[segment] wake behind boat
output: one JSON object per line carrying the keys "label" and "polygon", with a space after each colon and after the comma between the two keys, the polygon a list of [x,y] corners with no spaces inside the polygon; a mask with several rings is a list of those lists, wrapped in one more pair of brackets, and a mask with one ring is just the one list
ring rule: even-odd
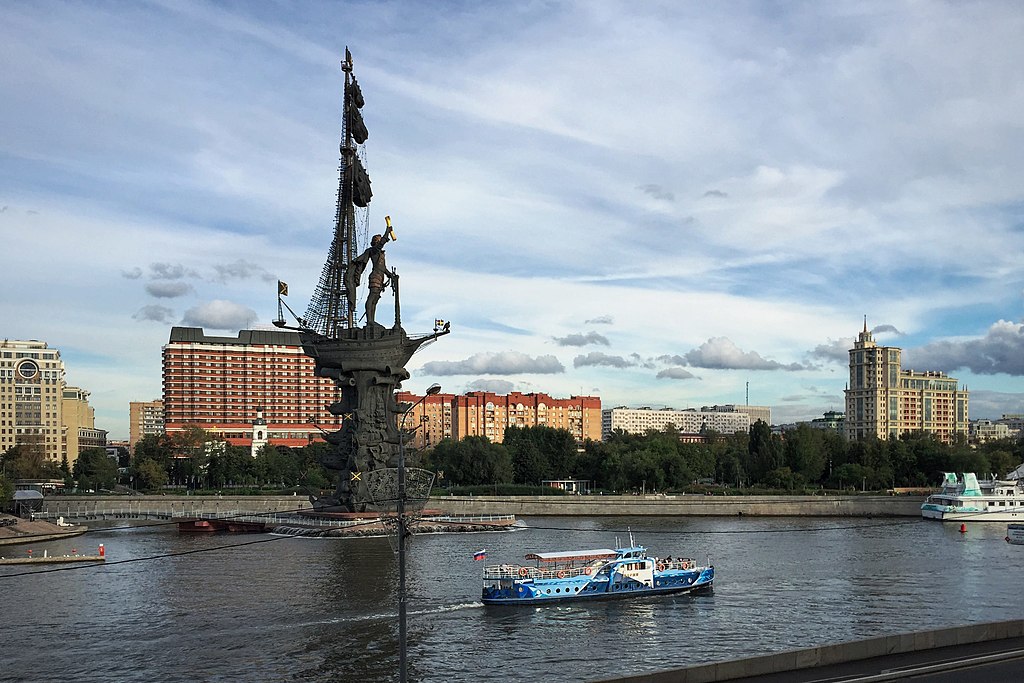
{"label": "wake behind boat", "polygon": [[939,492],[929,496],[921,506],[922,518],[962,522],[1003,522],[1024,521],[1024,488],[1021,480],[1000,480],[993,477],[987,480],[979,481],[974,473],[962,473],[958,479],[956,473],[944,473],[943,485]]}
{"label": "wake behind boat", "polygon": [[649,595],[677,594],[712,588],[715,573],[713,565],[700,566],[690,558],[649,558],[646,547],[632,545],[627,548],[531,553],[524,558],[535,561],[533,565],[507,564],[489,566],[484,569],[482,601],[490,605],[533,605],[551,602],[634,597]]}

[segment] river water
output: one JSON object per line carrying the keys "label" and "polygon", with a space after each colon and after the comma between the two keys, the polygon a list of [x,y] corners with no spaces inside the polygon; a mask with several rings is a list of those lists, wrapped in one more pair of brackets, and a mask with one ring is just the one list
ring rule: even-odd
{"label": "river water", "polygon": [[[425,682],[498,681],[586,681],[911,631],[1019,618],[1022,547],[1004,543],[1005,524],[972,524],[964,535],[956,525],[901,519],[566,517],[527,517],[525,531],[414,536],[407,555],[409,680]],[[386,538],[319,539],[253,535],[179,534],[174,526],[96,529],[73,540],[0,548],[0,554],[95,552],[100,542],[106,547],[107,565],[17,565],[0,567],[0,595],[5,623],[0,632],[0,681],[397,681],[397,561]],[[655,554],[711,559],[717,568],[713,594],[537,607],[485,607],[479,602],[482,565],[519,560],[528,552],[608,547],[627,542],[629,531]],[[488,549],[487,562],[473,562],[473,551]]]}

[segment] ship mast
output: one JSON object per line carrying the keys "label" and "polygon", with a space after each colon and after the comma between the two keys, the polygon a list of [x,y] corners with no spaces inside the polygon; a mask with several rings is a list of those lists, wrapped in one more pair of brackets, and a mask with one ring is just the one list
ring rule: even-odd
{"label": "ship mast", "polygon": [[353,73],[353,63],[350,51],[346,48],[342,69],[345,75],[344,99],[340,148],[339,183],[337,196],[334,237],[317,287],[302,322],[302,326],[325,337],[334,339],[342,337],[346,331],[355,327],[355,308],[356,286],[350,277],[353,255],[357,249],[356,227],[357,221],[356,207],[365,208],[371,199],[370,180],[360,161],[358,151],[369,135],[359,112],[364,103],[363,96]]}

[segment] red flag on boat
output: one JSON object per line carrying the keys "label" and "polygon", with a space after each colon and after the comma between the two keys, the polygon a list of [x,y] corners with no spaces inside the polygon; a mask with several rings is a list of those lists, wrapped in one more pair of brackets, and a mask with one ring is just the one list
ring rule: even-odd
{"label": "red flag on boat", "polygon": [[486,550],[481,550],[476,552],[475,552],[473,557],[474,561],[481,561],[486,559]]}

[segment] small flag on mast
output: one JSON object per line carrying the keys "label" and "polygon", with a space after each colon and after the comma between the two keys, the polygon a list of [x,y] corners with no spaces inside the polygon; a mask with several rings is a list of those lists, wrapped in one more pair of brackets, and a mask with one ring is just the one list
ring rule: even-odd
{"label": "small flag on mast", "polygon": [[481,561],[486,559],[486,555],[487,551],[485,549],[476,552],[473,557],[474,561]]}
{"label": "small flag on mast", "polygon": [[278,283],[278,290],[279,296],[288,296],[288,287],[287,283],[279,280]]}

